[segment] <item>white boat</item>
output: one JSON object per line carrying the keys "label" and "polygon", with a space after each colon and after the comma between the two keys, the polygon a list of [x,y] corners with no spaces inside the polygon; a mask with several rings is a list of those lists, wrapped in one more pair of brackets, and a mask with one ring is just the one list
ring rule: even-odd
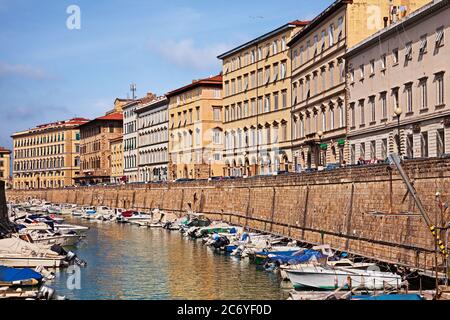
{"label": "white boat", "polygon": [[84,237],[74,232],[64,234],[48,230],[39,230],[27,231],[26,229],[22,229],[19,235],[12,235],[15,236],[19,236],[24,240],[28,241],[32,243],[45,245],[50,246],[56,244],[62,246],[74,246]]}
{"label": "white boat", "polygon": [[59,224],[55,226],[56,231],[63,233],[67,233],[72,231],[80,234],[85,232],[89,230],[89,227],[75,225],[65,224]]}
{"label": "white boat", "polygon": [[60,267],[65,265],[65,258],[50,250],[47,247],[32,243],[13,237],[14,238],[2,239],[0,241],[0,264],[8,267],[23,268],[47,267],[50,268]]}
{"label": "white boat", "polygon": [[296,269],[291,269],[285,270],[288,277],[295,289],[308,289],[333,290],[344,286],[348,283],[348,279],[351,279],[352,285],[353,288],[361,286],[370,290],[380,290],[388,286],[395,287],[395,288],[399,287],[402,281],[400,276],[389,272],[385,272],[366,269],[367,270],[347,267],[338,267],[311,265],[301,265]]}

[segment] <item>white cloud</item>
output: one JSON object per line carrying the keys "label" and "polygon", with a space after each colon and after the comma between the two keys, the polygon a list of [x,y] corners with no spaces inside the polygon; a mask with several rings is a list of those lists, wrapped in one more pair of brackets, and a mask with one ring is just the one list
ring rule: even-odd
{"label": "white cloud", "polygon": [[11,64],[0,62],[0,77],[5,76],[17,76],[35,80],[42,80],[53,79],[55,78],[44,71],[44,70],[30,66],[21,64]]}
{"label": "white cloud", "polygon": [[150,43],[150,50],[159,54],[165,59],[179,66],[192,69],[205,70],[215,67],[220,68],[220,63],[216,56],[228,50],[230,47],[224,43],[213,44],[209,46],[200,46],[191,39],[184,39],[180,41],[174,41],[170,40],[159,42],[154,42]]}

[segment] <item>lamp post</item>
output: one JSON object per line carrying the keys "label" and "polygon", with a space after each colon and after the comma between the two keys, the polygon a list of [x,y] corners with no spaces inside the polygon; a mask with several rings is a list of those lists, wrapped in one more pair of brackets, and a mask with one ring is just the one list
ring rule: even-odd
{"label": "lamp post", "polygon": [[322,138],[324,134],[323,131],[318,131],[317,134],[319,138],[319,144],[318,148],[319,146],[318,155],[319,157],[318,162],[318,166],[319,166],[323,165],[320,163],[322,163],[321,158],[322,153],[321,146]]}
{"label": "lamp post", "polygon": [[398,107],[394,110],[395,117],[396,115],[397,117],[397,127],[398,131],[397,144],[398,152],[400,159],[401,157],[401,146],[400,129],[400,118],[402,113],[402,109]]}

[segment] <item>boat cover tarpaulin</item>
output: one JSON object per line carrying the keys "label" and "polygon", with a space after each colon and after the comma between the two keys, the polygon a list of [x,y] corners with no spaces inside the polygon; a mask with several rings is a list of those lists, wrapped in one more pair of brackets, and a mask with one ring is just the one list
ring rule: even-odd
{"label": "boat cover tarpaulin", "polygon": [[17,269],[1,266],[0,267],[0,282],[5,282],[22,281],[27,280],[34,279],[40,282],[43,278],[41,274],[33,270],[28,268],[22,269]]}
{"label": "boat cover tarpaulin", "polygon": [[420,300],[424,300],[424,298],[418,294],[382,294],[384,295],[372,296],[367,296],[369,295],[363,296],[354,296],[350,299],[355,300],[404,300],[413,301]]}
{"label": "boat cover tarpaulin", "polygon": [[268,256],[269,260],[272,261],[277,261],[281,263],[297,264],[304,263],[309,261],[313,258],[320,259],[326,257],[321,252],[313,250],[306,250],[298,254],[286,255],[282,255],[272,254]]}

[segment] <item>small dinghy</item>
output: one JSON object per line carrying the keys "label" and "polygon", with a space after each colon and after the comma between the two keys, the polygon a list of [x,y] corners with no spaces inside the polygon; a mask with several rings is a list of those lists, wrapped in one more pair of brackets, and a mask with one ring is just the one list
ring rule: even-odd
{"label": "small dinghy", "polygon": [[43,276],[39,273],[33,270],[28,268],[22,269],[18,269],[2,266],[0,266],[0,286],[8,286],[6,287],[15,286],[35,286],[41,283]]}

